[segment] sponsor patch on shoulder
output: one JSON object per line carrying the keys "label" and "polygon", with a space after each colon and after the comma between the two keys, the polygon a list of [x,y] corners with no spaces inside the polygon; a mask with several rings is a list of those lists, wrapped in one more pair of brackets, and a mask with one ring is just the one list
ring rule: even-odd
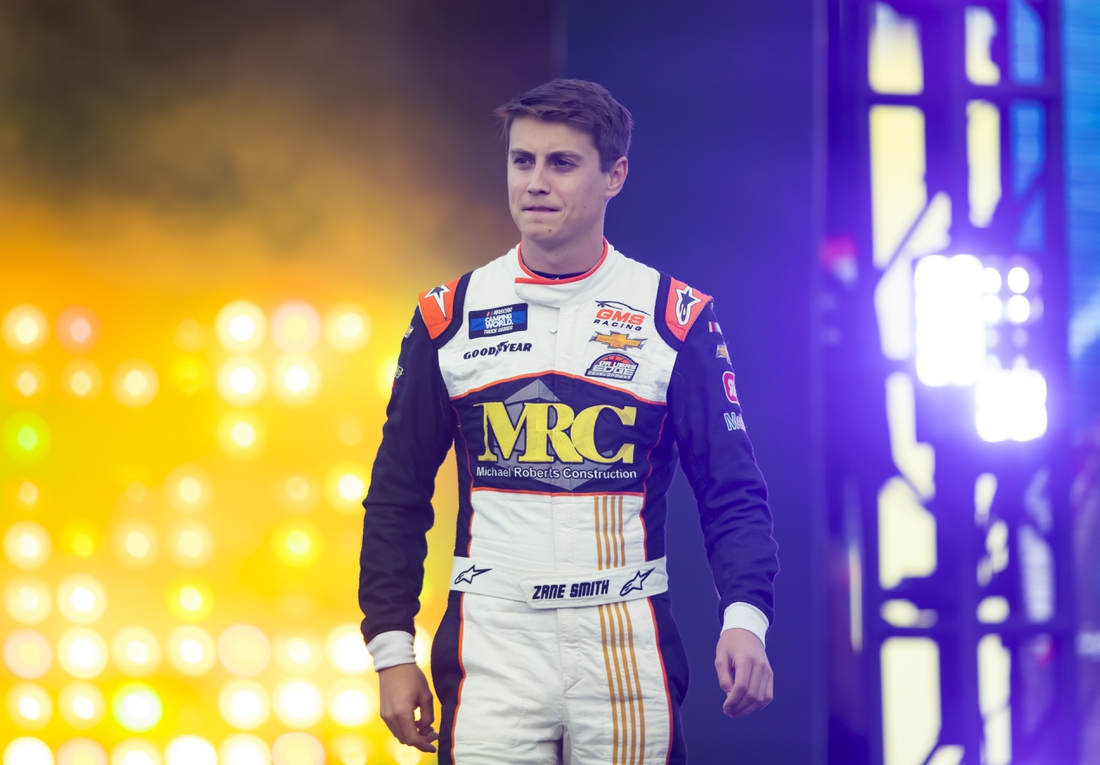
{"label": "sponsor patch on shoulder", "polygon": [[716,358],[723,359],[730,363],[731,363],[730,358],[726,344],[722,343],[717,345],[716,354]]}
{"label": "sponsor patch on shoulder", "polygon": [[735,374],[731,371],[724,371],[722,377],[724,391],[725,395],[730,402],[735,404],[739,404],[735,384]]}
{"label": "sponsor patch on shoulder", "polygon": [[745,430],[742,415],[732,412],[726,412],[724,415],[726,426],[728,431],[741,430]]}
{"label": "sponsor patch on shoulder", "polygon": [[708,326],[709,332],[721,334],[722,331],[718,322],[709,321]]}
{"label": "sponsor patch on shoulder", "polygon": [[608,353],[597,358],[584,374],[589,377],[610,379],[624,381],[632,381],[638,367],[638,363],[622,353]]}
{"label": "sponsor patch on shoulder", "polygon": [[486,309],[469,311],[469,338],[474,339],[484,337],[490,337],[520,331],[525,331],[528,326],[528,304],[524,303],[510,305]]}

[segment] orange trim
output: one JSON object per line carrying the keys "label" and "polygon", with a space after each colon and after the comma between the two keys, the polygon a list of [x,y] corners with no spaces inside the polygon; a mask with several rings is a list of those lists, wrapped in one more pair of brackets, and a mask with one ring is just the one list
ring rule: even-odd
{"label": "orange trim", "polygon": [[574,283],[586,279],[597,271],[605,261],[610,247],[605,237],[603,241],[604,247],[600,259],[593,267],[584,273],[567,279],[550,279],[540,276],[528,268],[522,259],[522,243],[517,247],[517,256],[520,267],[528,276],[516,278],[515,283],[528,284],[554,285]]}
{"label": "orange trim", "polygon": [[[494,492],[510,494],[540,495],[547,496],[574,496],[578,497],[597,496],[604,496],[608,492],[543,492],[531,490],[513,490],[501,489],[490,487],[472,487],[469,492]],[[644,493],[632,492],[616,492],[613,496],[626,496],[643,497]]]}
{"label": "orange trim", "polygon": [[680,341],[684,342],[690,329],[707,304],[713,298],[696,290],[685,283],[671,277],[665,312],[665,322],[669,329]]}
{"label": "orange trim", "polygon": [[611,385],[599,382],[583,376],[555,370],[546,370],[542,372],[524,374],[498,380],[476,388],[472,388],[461,394],[451,396],[450,400],[455,401],[471,394],[483,391],[498,385],[518,380],[542,377],[548,375],[566,377],[611,390],[623,393],[642,403],[665,407],[668,403],[645,399],[627,390]]}
{"label": "orange trim", "polygon": [[419,307],[429,335],[433,340],[445,331],[455,317],[453,312],[455,292],[459,279],[443,284],[419,295]]}
{"label": "orange trim", "polygon": [[666,704],[668,712],[668,748],[665,761],[666,765],[670,762],[673,743],[673,737],[675,732],[673,716],[673,706],[671,700],[671,696],[668,685],[668,678],[662,651],[659,632],[656,617],[651,598],[647,598],[646,601],[649,607],[654,628],[655,648],[659,659],[666,697]]}

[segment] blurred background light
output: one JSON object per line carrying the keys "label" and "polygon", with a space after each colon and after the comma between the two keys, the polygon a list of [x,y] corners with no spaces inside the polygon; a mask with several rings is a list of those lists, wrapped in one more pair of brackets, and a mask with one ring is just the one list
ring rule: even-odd
{"label": "blurred background light", "polygon": [[995,295],[1000,291],[1002,284],[1002,278],[1000,273],[995,267],[986,267],[982,269],[981,282],[983,292],[991,295]]}
{"label": "blurred background light", "polygon": [[15,493],[15,501],[24,509],[32,509],[37,506],[41,498],[41,492],[38,486],[32,481],[26,480],[19,483]]}
{"label": "blurred background light", "polygon": [[414,658],[417,665],[426,670],[430,664],[432,640],[432,636],[426,629],[419,625],[415,625],[414,632]]}
{"label": "blurred background light", "polygon": [[186,395],[192,395],[206,386],[210,379],[210,368],[202,358],[196,356],[186,355],[174,360],[171,367],[171,377],[177,388]]}
{"label": "blurred background light", "polygon": [[[304,678],[289,678],[281,682],[275,687],[273,695],[273,705],[276,717],[288,727],[301,729],[313,727],[322,719],[325,709],[324,695],[314,681]],[[279,762],[277,753],[274,761]]]}
{"label": "blurred background light", "polygon": [[228,359],[219,367],[216,378],[216,386],[219,393],[226,402],[234,406],[251,406],[261,399],[266,389],[266,374],[261,364],[253,358],[245,356],[236,356]]}
{"label": "blurred background light", "polygon": [[84,682],[73,682],[62,688],[58,698],[58,711],[67,724],[76,729],[88,729],[94,727],[102,720],[106,713],[106,701],[101,691],[94,685]]}
{"label": "blurred background light", "polygon": [[30,680],[41,678],[49,669],[53,658],[50,644],[40,632],[30,629],[19,629],[10,633],[5,639],[3,647],[3,654],[5,665],[12,674],[21,679]]}
{"label": "blurred background light", "polygon": [[106,666],[108,657],[107,645],[98,633],[88,627],[74,627],[63,633],[58,643],[58,660],[64,670],[74,677],[81,679],[91,679],[100,675]]}
{"label": "blurred background light", "polygon": [[153,688],[143,683],[129,683],[122,686],[114,693],[111,703],[112,716],[119,725],[128,731],[142,733],[150,730],[158,725],[163,715],[163,704],[160,697]]}
{"label": "blurred background light", "polygon": [[26,730],[37,730],[48,724],[53,715],[53,705],[49,694],[40,686],[30,683],[17,683],[8,690],[7,699],[7,709],[10,719],[19,727]]}
{"label": "blurred background light", "polygon": [[58,587],[57,598],[58,609],[66,619],[74,623],[83,625],[92,624],[100,618],[106,609],[107,597],[105,588],[95,577],[84,573],[71,575],[62,580]]}
{"label": "blurred background light", "polygon": [[309,674],[316,670],[322,663],[324,655],[323,645],[315,635],[298,633],[299,634],[282,634],[275,637],[273,654],[277,665],[285,671],[294,674]]}
{"label": "blurred background light", "polygon": [[25,361],[17,364],[13,367],[10,380],[13,388],[18,396],[29,401],[34,401],[43,398],[47,387],[47,377],[39,365],[29,361]]}
{"label": "blurred background light", "polygon": [[60,746],[57,753],[57,765],[109,765],[106,751],[100,743],[88,738],[75,738],[67,741]]}
{"label": "blurred background light", "polygon": [[75,555],[84,558],[90,557],[99,546],[100,534],[98,526],[90,521],[83,519],[76,519],[65,524],[62,530],[60,547],[66,548]]}
{"label": "blurred background light", "polygon": [[358,624],[354,623],[346,623],[333,628],[328,635],[326,641],[326,654],[331,665],[340,672],[353,675],[363,674],[373,666],[373,662],[367,650]]}
{"label": "blurred background light", "polygon": [[356,463],[346,462],[335,466],[327,473],[325,482],[326,496],[330,504],[336,509],[342,512],[355,513],[362,511],[362,502],[366,496],[369,485],[369,473],[365,467]]}
{"label": "blurred background light", "polygon": [[271,765],[271,753],[266,743],[256,736],[245,734],[236,734],[225,739],[219,748],[220,765]]}
{"label": "blurred background light", "polygon": [[323,548],[323,536],[319,527],[312,523],[302,520],[296,520],[282,524],[274,529],[270,538],[271,548],[278,559],[286,565],[296,568],[308,566],[317,560]]}
{"label": "blurred background light", "polygon": [[303,475],[292,475],[277,483],[275,492],[277,501],[283,508],[292,512],[307,512],[315,507],[319,500],[319,488],[313,481]]}
{"label": "blurred background light", "polygon": [[423,761],[425,755],[413,747],[401,744],[396,738],[391,738],[387,743],[387,748],[391,758],[396,765],[417,765]]}
{"label": "blurred background light", "polygon": [[191,580],[172,585],[168,591],[168,602],[169,610],[178,618],[185,621],[201,621],[210,615],[214,605],[214,595],[210,587],[203,582],[195,580]]}
{"label": "blurred background light", "polygon": [[1042,374],[1036,370],[1021,366],[1010,369],[991,369],[983,374],[975,389],[976,412],[975,421],[978,434],[984,441],[997,442],[1008,440],[1027,441],[1041,437],[1047,430],[1046,382]]}
{"label": "blurred background light", "polygon": [[293,406],[304,405],[315,399],[321,388],[321,372],[316,363],[309,356],[299,355],[287,355],[279,359],[273,370],[273,389],[276,396],[282,403]]}
{"label": "blurred background light", "polygon": [[98,317],[91,309],[81,306],[72,306],[63,310],[57,319],[56,328],[57,339],[64,349],[73,354],[84,353],[92,349],[96,344],[100,336],[101,327]]}
{"label": "blurred background light", "polygon": [[292,732],[283,734],[276,739],[272,748],[273,761],[274,765],[323,765],[325,758],[324,748],[318,740],[310,734],[302,732]]}
{"label": "blurred background light", "polygon": [[367,765],[373,752],[373,748],[364,736],[355,734],[345,734],[335,737],[329,741],[328,749],[332,759],[339,765]]}
{"label": "blurred background light", "polygon": [[16,462],[27,464],[39,461],[48,451],[52,440],[50,428],[42,417],[32,412],[20,412],[12,415],[5,421],[2,438],[5,451]]}
{"label": "blurred background light", "polygon": [[155,398],[159,389],[159,378],[152,366],[141,360],[134,359],[123,362],[117,366],[112,376],[112,391],[119,403],[128,408],[141,408],[151,403]]}
{"label": "blurred background light", "polygon": [[270,662],[271,654],[270,642],[264,632],[255,626],[247,624],[238,624],[226,628],[218,638],[217,649],[218,657],[225,668],[233,674],[246,677],[257,675],[265,669]]}
{"label": "blurred background light", "polygon": [[995,295],[986,295],[982,300],[981,304],[982,316],[986,324],[993,325],[999,323],[1003,317],[1004,311],[1004,305],[999,297]]}
{"label": "blurred background light", "polygon": [[196,520],[189,519],[175,523],[170,530],[168,536],[169,543],[167,548],[173,561],[179,565],[188,568],[196,568],[205,565],[213,555],[214,549],[214,535],[206,524]]}
{"label": "blurred background light", "polygon": [[114,550],[121,562],[132,568],[144,568],[155,561],[159,550],[159,541],[157,533],[150,523],[139,519],[133,519],[120,523],[112,533]]}
{"label": "blurred background light", "polygon": [[260,684],[252,680],[236,679],[224,685],[218,697],[218,709],[225,722],[239,730],[254,730],[265,722],[270,714],[270,703],[267,692]]}
{"label": "blurred background light", "polygon": [[246,353],[258,348],[263,341],[266,331],[266,322],[264,314],[260,308],[251,302],[241,300],[226,305],[218,314],[215,323],[215,330],[218,340],[224,348],[232,353]]}
{"label": "blurred background light", "polygon": [[226,413],[219,422],[216,433],[217,441],[228,456],[241,459],[251,458],[257,455],[263,446],[266,429],[260,417],[251,411],[235,410]]}
{"label": "blurred background light", "polygon": [[133,625],[121,629],[115,636],[111,643],[111,655],[115,664],[125,675],[133,677],[145,677],[153,673],[159,666],[162,658],[159,642],[154,634],[145,627]]}
{"label": "blurred background light", "polygon": [[31,626],[38,624],[45,620],[52,610],[52,596],[49,588],[41,579],[29,576],[17,576],[6,583],[3,595],[5,610],[14,621],[20,624]]}
{"label": "blurred background light", "polygon": [[211,742],[203,737],[195,735],[183,735],[172,739],[168,744],[165,750],[165,765],[217,765],[217,751]]}
{"label": "blurred background light", "polygon": [[151,741],[139,738],[129,738],[118,743],[111,749],[110,760],[111,765],[162,765],[162,759],[160,751]]}
{"label": "blurred background light", "polygon": [[165,479],[165,487],[166,495],[170,505],[179,512],[192,513],[202,511],[209,505],[213,495],[213,485],[206,471],[194,464],[184,464],[178,466],[171,471]]}
{"label": "blurred background light", "polygon": [[374,691],[364,680],[357,678],[343,678],[330,685],[327,695],[327,707],[330,717],[341,726],[348,728],[358,728],[365,725],[376,712],[378,705]]}
{"label": "blurred background light", "polygon": [[183,351],[194,352],[202,351],[206,346],[206,332],[196,319],[192,317],[186,317],[178,323],[173,339],[176,347]]}
{"label": "blurred background light", "polygon": [[916,370],[920,381],[929,386],[966,385],[976,382],[985,366],[986,336],[983,314],[983,267],[979,260],[969,255],[958,255],[949,258],[941,255],[929,255],[917,260],[914,278],[916,326]]}
{"label": "blurred background light", "polygon": [[33,737],[20,737],[9,742],[4,749],[3,760],[3,765],[55,765],[55,761],[51,750],[47,744],[41,740]]}
{"label": "blurred background light", "polygon": [[377,368],[375,381],[377,390],[379,394],[384,400],[388,401],[390,397],[399,367],[397,354],[393,354],[382,361]]}
{"label": "blurred background light", "polygon": [[271,322],[272,330],[272,339],[277,347],[288,354],[302,354],[311,350],[321,335],[321,320],[315,308],[306,302],[296,300],[282,304],[273,313]]}
{"label": "blurred background light", "polygon": [[213,638],[203,629],[194,625],[183,625],[173,630],[166,641],[165,656],[170,666],[180,674],[193,677],[204,675],[212,669],[217,659],[217,653]]}
{"label": "blurred background light", "polygon": [[1028,270],[1020,266],[1015,266],[1008,271],[1007,278],[1007,283],[1010,290],[1015,293],[1020,294],[1024,293],[1028,290],[1031,279]]}
{"label": "blurred background light", "polygon": [[1010,614],[1010,606],[1008,600],[1002,596],[989,596],[982,599],[979,603],[976,611],[976,615],[979,622],[989,624],[1003,623],[1007,620]]}
{"label": "blurred background light", "polygon": [[1007,317],[1010,322],[1020,324],[1028,321],[1031,315],[1031,304],[1027,297],[1017,294],[1008,299],[1005,312]]}
{"label": "blurred background light", "polygon": [[325,340],[336,350],[345,353],[352,353],[363,347],[369,340],[371,333],[371,324],[368,313],[361,307],[352,303],[342,303],[332,308],[326,315],[324,325]]}
{"label": "blurred background light", "polygon": [[49,326],[45,314],[35,306],[27,304],[22,304],[14,307],[8,311],[3,320],[2,327],[3,338],[10,349],[21,354],[30,354],[42,347],[48,338]]}
{"label": "blurred background light", "polygon": [[8,561],[17,568],[25,570],[35,570],[44,565],[49,558],[52,550],[52,543],[49,535],[44,527],[34,521],[24,520],[12,524],[4,534],[4,553]]}

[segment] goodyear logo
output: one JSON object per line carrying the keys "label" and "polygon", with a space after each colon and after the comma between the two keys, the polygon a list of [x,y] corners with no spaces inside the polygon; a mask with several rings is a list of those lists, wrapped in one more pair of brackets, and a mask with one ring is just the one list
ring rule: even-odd
{"label": "goodyear logo", "polygon": [[604,404],[592,406],[576,412],[568,405],[558,402],[525,402],[517,420],[514,424],[504,402],[486,402],[477,404],[483,412],[484,452],[477,458],[481,462],[498,462],[498,457],[491,447],[490,434],[494,437],[504,460],[509,460],[516,451],[521,434],[525,434],[524,451],[517,456],[520,463],[581,463],[585,460],[606,465],[618,462],[629,464],[634,462],[635,444],[624,443],[611,457],[601,454],[596,447],[595,432],[600,413],[611,412],[624,426],[634,427],[638,409],[632,406],[618,407]]}

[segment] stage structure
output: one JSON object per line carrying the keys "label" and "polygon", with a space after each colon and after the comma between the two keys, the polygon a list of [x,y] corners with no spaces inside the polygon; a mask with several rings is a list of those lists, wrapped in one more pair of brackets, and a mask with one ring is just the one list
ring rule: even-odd
{"label": "stage structure", "polygon": [[1076,746],[1071,528],[1069,487],[1062,95],[1059,3],[1052,1],[830,0],[828,198],[821,295],[830,531],[830,763],[937,765],[1075,762]]}

